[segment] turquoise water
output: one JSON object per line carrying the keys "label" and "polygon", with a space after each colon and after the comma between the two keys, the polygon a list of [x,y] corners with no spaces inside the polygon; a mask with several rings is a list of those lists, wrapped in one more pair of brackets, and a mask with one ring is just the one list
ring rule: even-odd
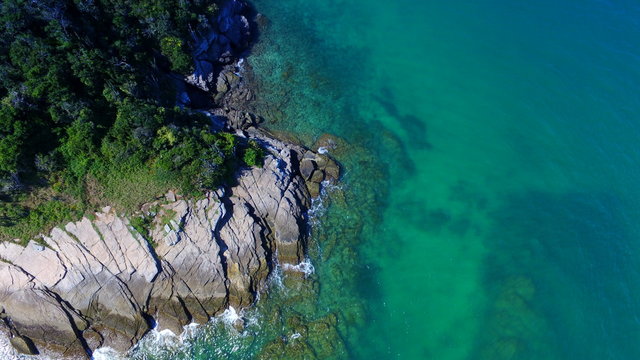
{"label": "turquoise water", "polygon": [[251,322],[241,334],[220,322],[209,326],[185,346],[154,357],[231,358],[483,359],[640,359],[640,90],[640,5],[631,1],[568,0],[561,2],[368,0],[254,0],[255,7],[270,20],[249,61],[263,83],[260,100],[270,128],[291,133],[310,147],[325,132],[338,137],[340,146],[331,153],[343,164],[343,182],[324,197],[323,210],[315,215],[308,253],[316,271],[308,280],[277,276],[254,310],[243,314]]}

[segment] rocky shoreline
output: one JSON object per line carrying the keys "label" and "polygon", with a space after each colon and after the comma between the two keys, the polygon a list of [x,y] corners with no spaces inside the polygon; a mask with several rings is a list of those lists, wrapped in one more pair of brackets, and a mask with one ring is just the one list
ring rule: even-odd
{"label": "rocky shoreline", "polygon": [[[108,207],[93,215],[54,229],[38,241],[31,241],[26,247],[10,242],[0,243],[0,328],[19,352],[69,358],[88,357],[99,347],[109,347],[119,352],[126,352],[152,328],[167,329],[179,335],[190,322],[204,323],[229,307],[242,308],[252,304],[276,265],[296,265],[304,260],[307,227],[306,214],[312,197],[318,196],[322,181],[337,181],[339,174],[338,165],[327,156],[278,139],[256,126],[262,119],[251,111],[250,102],[253,97],[250,68],[243,56],[253,35],[251,9],[242,1],[228,0],[220,10],[210,33],[200,35],[194,56],[196,71],[179,85],[178,104],[196,109],[204,104],[212,121],[212,128],[227,131],[258,142],[265,150],[264,166],[241,169],[233,185],[209,191],[202,198],[183,198],[171,190],[164,196],[143,206],[139,214],[125,216]],[[150,225],[147,233],[142,233],[133,226],[131,220],[138,215],[146,218]]]}

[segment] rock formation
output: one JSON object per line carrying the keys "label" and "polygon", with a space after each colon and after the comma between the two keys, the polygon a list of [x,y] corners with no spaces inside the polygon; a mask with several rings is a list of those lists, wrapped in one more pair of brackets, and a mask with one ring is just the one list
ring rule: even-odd
{"label": "rock formation", "polygon": [[[197,44],[194,54],[195,72],[185,79],[174,77],[178,87],[178,103],[184,106],[192,105],[193,95],[187,88],[194,87],[210,98],[212,129],[230,131],[258,142],[266,151],[263,167],[246,168],[239,171],[235,185],[208,192],[200,199],[185,199],[170,191],[163,199],[146,204],[139,214],[125,216],[108,207],[92,216],[55,228],[48,234],[24,247],[15,242],[0,242],[0,330],[10,337],[11,344],[20,352],[50,354],[56,357],[89,357],[96,348],[107,346],[121,352],[127,351],[154,326],[179,334],[191,322],[204,323],[230,306],[241,308],[252,304],[276,264],[297,264],[303,261],[306,230],[305,218],[311,197],[318,196],[322,182],[338,180],[339,167],[328,157],[282,141],[255,127],[262,120],[242,106],[252,98],[252,90],[243,76],[252,76],[243,69],[243,61],[239,56],[250,40],[251,27],[247,19],[248,6],[241,1],[227,0],[211,22],[211,30],[204,34],[196,34]],[[150,225],[145,230],[132,226],[133,216],[143,216]]]}
{"label": "rock formation", "polygon": [[152,218],[148,233],[142,234],[135,230],[128,219],[108,207],[95,215],[53,230],[39,242],[32,241],[25,247],[10,242],[0,244],[0,302],[6,330],[13,336],[16,347],[25,352],[33,351],[33,342],[38,351],[66,356],[86,354],[101,346],[108,346],[120,351],[126,351],[157,322],[160,329],[168,329],[180,334],[183,326],[193,322],[203,323],[229,306],[241,307],[250,305],[276,263],[298,264],[304,257],[305,211],[309,204],[309,194],[299,170],[299,161],[306,153],[305,149],[272,139],[253,129],[253,134],[269,152],[262,168],[242,169],[235,186],[210,192],[200,199],[183,199],[170,192],[165,198],[143,206],[143,215]]}
{"label": "rock formation", "polygon": [[[219,10],[207,20],[209,25],[206,30],[192,33],[195,43],[193,54],[195,71],[185,78],[186,82],[207,93],[217,91],[218,93],[227,91],[235,80],[232,76],[221,78],[217,76],[222,68],[236,62],[248,48],[252,35],[252,26],[247,17],[251,14],[251,9],[245,2],[236,0],[229,0],[224,2]],[[232,74],[236,70],[233,65],[227,69],[233,69]]]}

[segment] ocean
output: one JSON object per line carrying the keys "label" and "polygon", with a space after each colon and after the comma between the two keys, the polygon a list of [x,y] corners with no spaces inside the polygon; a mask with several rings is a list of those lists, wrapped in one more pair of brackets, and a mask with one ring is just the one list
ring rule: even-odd
{"label": "ocean", "polygon": [[[252,0],[266,24],[248,60],[261,83],[259,100],[267,119],[265,126],[315,148],[320,137],[333,137],[339,146],[328,151],[343,165],[340,185],[327,187],[321,199],[314,202],[305,278],[275,273],[255,307],[238,313],[234,310],[180,340],[153,333],[134,355],[133,359],[273,359],[539,359],[640,359],[640,38],[640,4],[632,1],[574,0],[558,1],[290,0]],[[228,324],[239,315],[247,324],[241,332]]]}

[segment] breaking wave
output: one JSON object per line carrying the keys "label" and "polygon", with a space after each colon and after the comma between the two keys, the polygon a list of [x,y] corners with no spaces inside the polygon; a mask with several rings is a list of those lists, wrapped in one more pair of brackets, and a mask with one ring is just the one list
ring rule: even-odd
{"label": "breaking wave", "polygon": [[305,278],[311,275],[315,272],[315,268],[311,262],[308,258],[304,258],[306,259],[300,263],[296,265],[288,264],[286,263],[282,265],[282,269],[287,271],[291,271],[303,273],[305,277]]}
{"label": "breaking wave", "polygon": [[342,190],[342,184],[339,185],[334,183],[331,181],[326,180],[321,183],[321,190],[319,196],[311,199],[311,205],[307,211],[307,215],[309,220],[309,224],[313,227],[319,225],[320,221],[319,219],[323,217],[327,210],[325,205],[328,195],[334,191],[338,190]]}

